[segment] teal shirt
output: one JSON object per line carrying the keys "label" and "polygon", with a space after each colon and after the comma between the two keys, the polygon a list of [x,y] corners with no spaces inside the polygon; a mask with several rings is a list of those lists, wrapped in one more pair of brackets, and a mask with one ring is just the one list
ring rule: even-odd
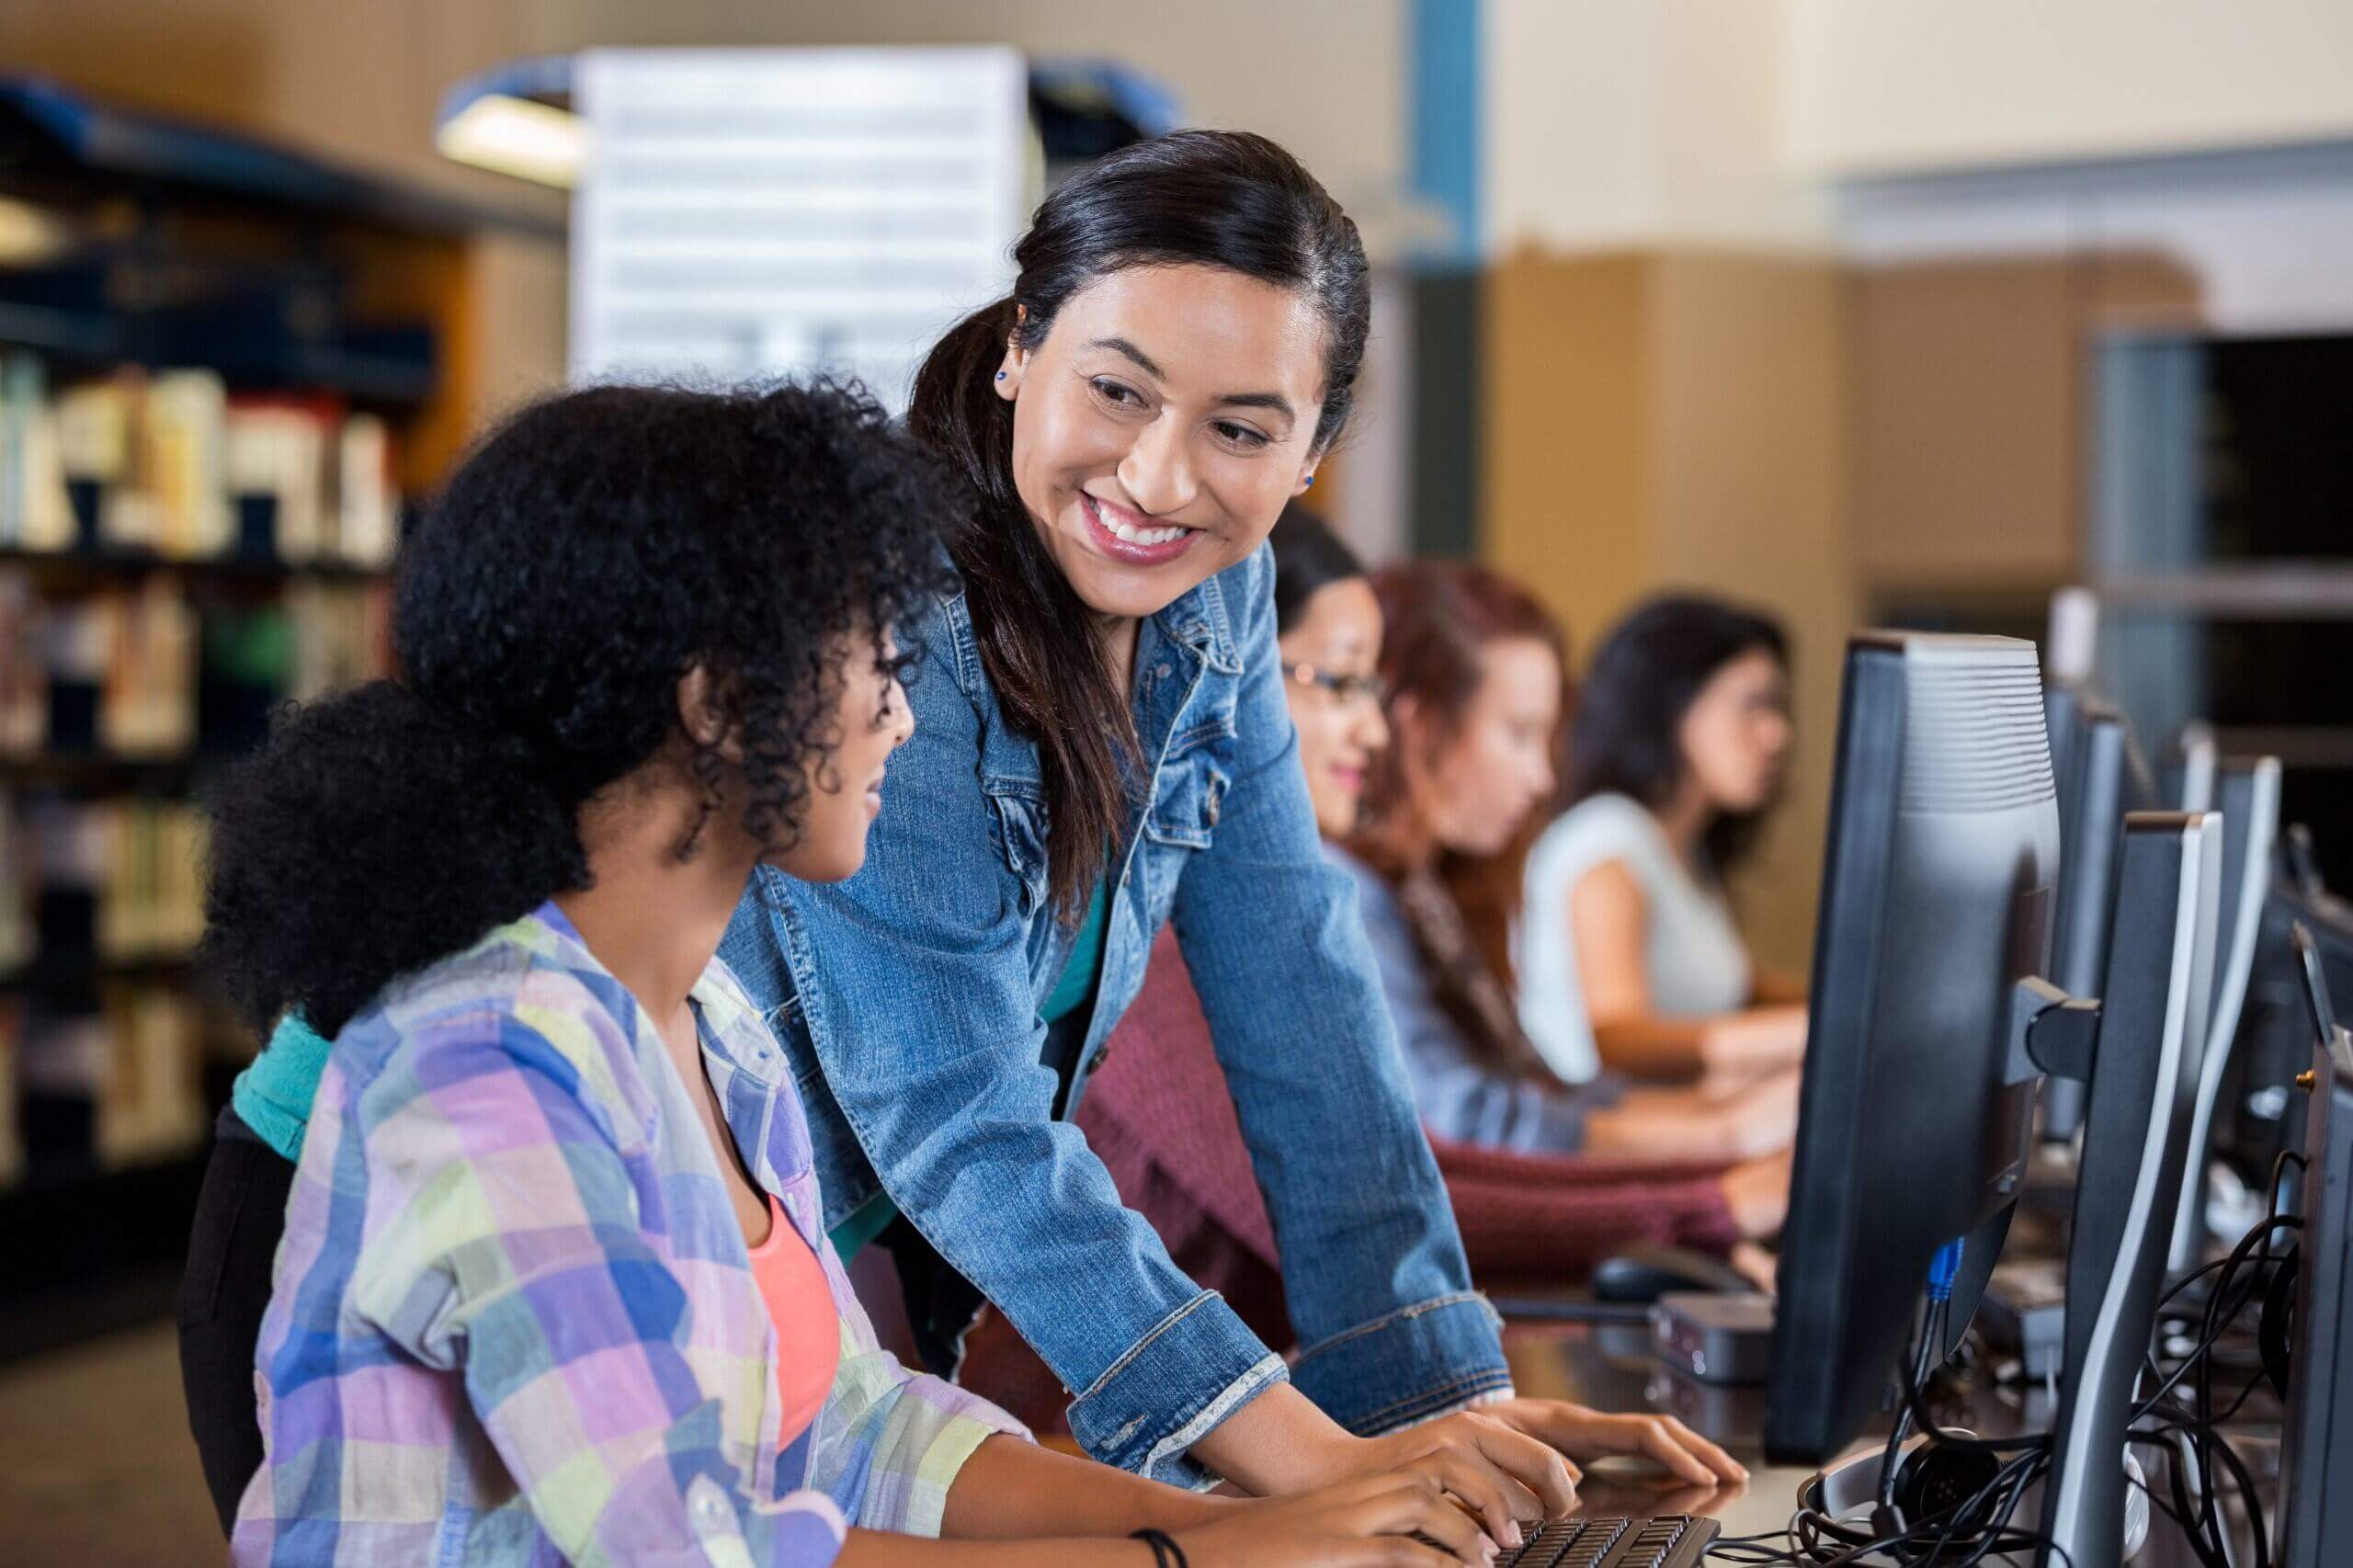
{"label": "teal shirt", "polygon": [[1075,1011],[1094,991],[1100,968],[1101,949],[1107,925],[1108,878],[1097,882],[1086,915],[1074,937],[1073,948],[1055,985],[1039,1012],[1041,1021],[1051,1025]]}
{"label": "teal shirt", "polygon": [[257,1058],[234,1081],[231,1099],[237,1116],[267,1145],[291,1163],[298,1162],[315,1093],[332,1049],[331,1042],[310,1028],[296,1013],[283,1017]]}
{"label": "teal shirt", "polygon": [[[298,1162],[313,1098],[333,1044],[291,1012],[281,1019],[262,1051],[233,1083],[232,1099],[236,1114],[260,1139],[290,1163]],[[1080,1007],[1093,992],[1097,978],[1108,913],[1107,881],[1098,881],[1065,966],[1040,1014],[1045,1023],[1052,1024]],[[886,1194],[878,1194],[830,1233],[837,1253],[846,1260],[887,1227],[898,1212]]]}
{"label": "teal shirt", "polygon": [[[1051,1025],[1078,1009],[1093,994],[1098,975],[1108,913],[1108,881],[1098,880],[1065,965],[1040,1012],[1040,1020]],[[829,1233],[837,1254],[846,1261],[886,1229],[899,1212],[887,1192],[878,1192]]]}

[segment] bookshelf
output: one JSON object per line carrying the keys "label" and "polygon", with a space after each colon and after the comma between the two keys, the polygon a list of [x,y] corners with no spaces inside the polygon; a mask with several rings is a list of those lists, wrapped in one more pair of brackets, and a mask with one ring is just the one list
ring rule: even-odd
{"label": "bookshelf", "polygon": [[258,743],[273,708],[381,674],[388,662],[388,573],[404,508],[431,485],[484,415],[471,384],[481,312],[479,250],[485,235],[563,243],[561,226],[337,168],[255,139],[107,105],[50,83],[0,76],[0,1362],[170,1310],[214,1116],[256,1042],[210,994],[191,955],[201,932],[201,796],[223,763]]}

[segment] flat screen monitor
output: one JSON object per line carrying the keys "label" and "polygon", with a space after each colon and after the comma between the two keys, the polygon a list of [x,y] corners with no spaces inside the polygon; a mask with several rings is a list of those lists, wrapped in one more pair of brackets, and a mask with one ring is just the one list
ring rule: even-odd
{"label": "flat screen monitor", "polygon": [[1973,1310],[2021,1185],[2031,1138],[2035,1077],[2014,1082],[2007,1028],[2016,983],[2047,973],[2061,836],[2035,647],[2012,639],[1873,632],[1855,639],[1847,653],[1790,1219],[1782,1242],[1766,1449],[1776,1462],[1821,1462],[1856,1436],[1884,1393],[1934,1256],[1949,1240],[1972,1237],[1951,1315],[1956,1334]]}

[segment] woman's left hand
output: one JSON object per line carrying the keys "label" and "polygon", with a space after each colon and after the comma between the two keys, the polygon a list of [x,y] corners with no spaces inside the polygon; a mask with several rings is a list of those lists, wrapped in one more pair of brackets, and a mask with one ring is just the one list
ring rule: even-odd
{"label": "woman's left hand", "polygon": [[1673,1416],[1651,1415],[1609,1415],[1562,1400],[1517,1398],[1477,1406],[1477,1412],[1548,1444],[1573,1460],[1583,1460],[1608,1455],[1639,1455],[1654,1460],[1677,1478],[1702,1486],[1745,1482],[1749,1472],[1720,1447],[1699,1436]]}

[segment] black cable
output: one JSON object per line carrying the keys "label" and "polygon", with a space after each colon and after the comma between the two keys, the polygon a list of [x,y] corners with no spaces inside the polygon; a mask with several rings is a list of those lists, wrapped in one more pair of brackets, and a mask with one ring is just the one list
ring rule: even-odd
{"label": "black cable", "polygon": [[[1903,1445],[1908,1437],[1913,1417],[1906,1403],[1891,1429],[1889,1439],[1882,1452],[1877,1492],[1880,1507],[1893,1510]],[[1942,1342],[1947,1301],[1933,1299],[1916,1326],[1917,1345],[1910,1358],[1914,1383],[1923,1382],[1928,1377],[1936,1346]]]}
{"label": "black cable", "polygon": [[[2209,1299],[2205,1315],[2207,1331],[2200,1340],[2134,1413],[2136,1419],[2147,1411],[2200,1361],[2218,1335],[2212,1330],[2215,1310],[2228,1294],[2235,1269],[2244,1266],[2249,1250],[2276,1228],[2300,1229],[2302,1221],[2291,1216],[2274,1216],[2257,1222],[2218,1266],[2223,1270],[2222,1279]],[[2244,1308],[2251,1294],[2232,1308],[2232,1316]]]}
{"label": "black cable", "polygon": [[2291,1162],[2308,1173],[2310,1168],[2309,1162],[2305,1156],[2291,1149],[2281,1149],[2275,1156],[2270,1168],[2265,1194],[2267,1213],[2276,1217],[2280,1214],[2280,1180],[2286,1165]]}
{"label": "black cable", "polygon": [[[1992,1555],[2048,1547],[2070,1568],[2077,1568],[2066,1548],[2045,1534],[2014,1527],[2018,1509],[2054,1457],[2051,1433],[2034,1433],[1999,1440],[1963,1437],[1941,1428],[1927,1403],[1926,1384],[1940,1331],[1934,1303],[1922,1326],[1923,1339],[1901,1362],[1903,1404],[1881,1464],[1880,1493],[1882,1507],[1891,1500],[1906,1416],[1935,1445],[1995,1456],[2002,1460],[1992,1479],[1973,1494],[1891,1533],[1859,1528],[1811,1507],[1802,1508],[1786,1529],[1711,1542],[1707,1556],[1761,1568],[1843,1568],[1878,1551],[1921,1568],[1949,1562],[1956,1568],[1972,1568]],[[2176,1434],[2196,1447],[2201,1495],[2192,1504],[2183,1464],[2167,1465],[2176,1502],[2168,1506],[2143,1480],[2132,1481],[2180,1528],[2204,1568],[2234,1568],[2219,1507],[2224,1476],[2245,1508],[2254,1540],[2255,1568],[2270,1568],[2268,1535],[2253,1474],[2216,1428],[2245,1403],[2252,1385],[2218,1418],[2212,1409],[2212,1353],[2252,1300],[2272,1259],[2267,1243],[2275,1231],[2302,1228],[2300,1219],[2273,1212],[2251,1229],[2224,1258],[2203,1265],[2163,1292],[2159,1311],[2201,1278],[2220,1274],[2200,1316],[2198,1337],[2172,1371],[2160,1377],[2153,1353],[2146,1360],[2155,1388],[2133,1408],[2127,1441],[2165,1447]],[[2173,1391],[2194,1371],[2198,1403],[2185,1408]],[[2162,1409],[2178,1415],[2146,1425]],[[2242,1270],[2250,1271],[2247,1286],[2239,1290]],[[1956,1546],[1966,1554],[1948,1558]]]}

